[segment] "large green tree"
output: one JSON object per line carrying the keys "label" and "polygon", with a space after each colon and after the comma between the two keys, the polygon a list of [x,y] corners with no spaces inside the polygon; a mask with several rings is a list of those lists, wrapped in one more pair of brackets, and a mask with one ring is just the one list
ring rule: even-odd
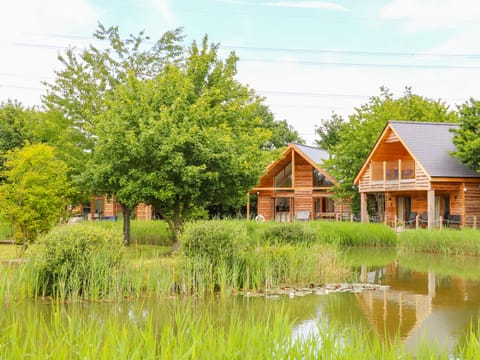
{"label": "large green tree", "polygon": [[0,215],[14,226],[15,239],[23,244],[24,248],[39,235],[48,231],[60,220],[69,202],[70,185],[67,179],[67,165],[56,157],[54,148],[45,144],[34,144],[7,152],[4,165],[6,169],[3,173],[5,181],[0,187]]}
{"label": "large green tree", "polygon": [[349,197],[353,199],[352,204],[353,211],[358,211],[359,206],[357,189],[353,187],[353,181],[371,150],[384,127],[389,120],[400,120],[434,122],[458,122],[458,115],[453,111],[442,101],[429,99],[412,93],[410,88],[406,88],[403,96],[395,99],[393,95],[387,88],[381,88],[381,95],[371,97],[369,102],[357,108],[353,114],[349,116],[349,121],[341,126],[337,134],[338,138],[337,143],[330,148],[331,159],[326,162],[325,167],[334,178],[339,182],[339,186],[336,190],[336,195],[340,197]]}
{"label": "large green tree", "polygon": [[460,119],[459,129],[454,131],[455,135],[453,141],[458,150],[453,154],[460,159],[465,164],[476,171],[480,171],[480,101],[471,99],[469,101],[457,107]]}
{"label": "large green tree", "polygon": [[[29,115],[30,117],[33,111],[25,109],[18,101],[9,101],[0,104],[0,154],[3,155],[13,149],[22,147],[27,139],[27,128],[26,124],[28,121]],[[3,170],[3,166],[4,158],[0,158],[0,169]]]}
{"label": "large green tree", "polygon": [[192,43],[185,61],[168,65],[154,80],[140,80],[132,75],[127,84],[118,86],[113,94],[109,96],[107,109],[98,119],[98,140],[89,169],[89,176],[97,187],[108,193],[114,193],[121,203],[131,208],[140,201],[152,204],[168,223],[176,239],[185,220],[194,212],[214,204],[239,204],[245,201],[245,193],[257,180],[270,158],[270,153],[261,149],[267,147],[272,132],[261,126],[264,119],[261,101],[252,90],[235,81],[237,57],[232,53],[224,62],[218,58],[218,45],[209,46],[206,37],[200,45]]}
{"label": "large green tree", "polygon": [[96,119],[106,108],[105,98],[120,84],[125,84],[129,76],[133,75],[139,79],[152,79],[161,72],[165,64],[178,61],[183,58],[183,48],[181,44],[183,37],[181,28],[166,32],[161,38],[153,42],[142,31],[137,35],[131,35],[125,39],[121,37],[118,27],[105,27],[100,23],[94,35],[97,44],[82,50],[70,49],[58,57],[61,64],[60,70],[55,71],[55,80],[51,83],[45,82],[47,93],[43,98],[44,105],[57,114],[61,114],[69,123],[69,130],[77,134],[70,134],[76,138],[75,146],[82,150],[80,154],[84,156],[76,159],[75,166],[76,174],[84,172],[84,167],[97,139],[96,128]]}
{"label": "large green tree", "polygon": [[316,142],[317,146],[322,149],[329,150],[333,148],[340,140],[340,133],[342,129],[345,124],[343,117],[335,113],[333,113],[330,119],[322,119],[320,126],[316,127],[315,131],[319,138]]}

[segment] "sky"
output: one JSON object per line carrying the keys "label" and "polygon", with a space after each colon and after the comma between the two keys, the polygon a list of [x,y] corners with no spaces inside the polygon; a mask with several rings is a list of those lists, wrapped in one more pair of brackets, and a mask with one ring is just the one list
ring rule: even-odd
{"label": "sky", "polygon": [[153,39],[158,39],[166,31],[179,27],[183,28],[187,45],[194,40],[200,41],[206,33],[210,42],[219,44],[222,57],[234,50],[239,58],[237,79],[260,94],[278,120],[285,119],[311,146],[317,138],[315,128],[334,113],[346,118],[371,97],[380,94],[380,87],[385,86],[397,97],[402,96],[406,85],[415,93],[436,100],[441,99],[453,109],[471,98],[480,99],[480,2],[473,0],[366,0],[362,1],[238,0],[3,0],[0,13],[0,101],[17,100],[27,106],[41,105],[41,97],[46,91],[41,81],[53,82],[55,69],[61,69],[57,56],[70,47],[81,49],[94,41],[93,34],[99,22],[106,26],[118,26],[123,36],[144,31]]}

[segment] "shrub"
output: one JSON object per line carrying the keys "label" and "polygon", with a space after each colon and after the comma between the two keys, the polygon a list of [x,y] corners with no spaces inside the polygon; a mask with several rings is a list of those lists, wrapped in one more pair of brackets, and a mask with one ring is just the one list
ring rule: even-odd
{"label": "shrub", "polygon": [[211,265],[215,266],[222,264],[229,266],[233,265],[235,257],[241,257],[247,243],[247,235],[245,227],[242,223],[222,220],[212,220],[208,221],[203,221],[193,222],[186,225],[180,239],[182,244],[184,253],[187,258],[205,258]]}
{"label": "shrub", "polygon": [[314,230],[306,224],[296,223],[279,223],[264,229],[264,237],[267,243],[288,244],[312,243],[317,240],[317,236]]}
{"label": "shrub", "polygon": [[193,222],[186,225],[180,239],[186,259],[184,266],[184,270],[187,276],[187,287],[192,290],[202,292],[219,290],[224,291],[238,287],[238,281],[243,264],[248,243],[247,234],[245,227],[241,222],[221,220],[212,220],[208,221],[203,221]]}
{"label": "shrub", "polygon": [[107,292],[113,272],[119,266],[121,258],[122,240],[121,233],[113,229],[93,227],[86,224],[77,224],[69,226],[59,226],[41,238],[33,260],[33,264],[37,279],[35,292],[44,296],[51,296],[63,298],[76,295],[86,297],[90,295],[101,296]]}

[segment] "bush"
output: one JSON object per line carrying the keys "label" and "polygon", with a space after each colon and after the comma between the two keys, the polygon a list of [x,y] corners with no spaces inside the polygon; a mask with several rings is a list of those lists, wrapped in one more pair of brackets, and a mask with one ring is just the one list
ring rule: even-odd
{"label": "bush", "polygon": [[226,291],[237,288],[241,270],[245,267],[243,265],[248,244],[247,232],[243,223],[235,221],[217,220],[212,220],[208,221],[203,221],[193,222],[186,225],[180,239],[185,257],[184,270],[186,274],[187,287],[192,290],[200,292],[211,291]]}
{"label": "bush", "polygon": [[100,297],[108,291],[114,271],[120,265],[122,244],[122,238],[121,233],[113,229],[93,227],[86,224],[77,224],[75,225],[57,227],[41,238],[33,260],[34,271],[36,272],[36,294],[65,298],[69,296]]}
{"label": "bush", "polygon": [[289,244],[312,243],[317,240],[317,236],[315,231],[310,227],[306,224],[294,223],[279,223],[264,229],[264,236],[266,243],[281,244]]}
{"label": "bush", "polygon": [[184,253],[187,258],[202,258],[208,261],[211,265],[215,266],[222,264],[229,266],[233,265],[234,259],[242,256],[247,244],[247,232],[243,223],[223,220],[211,220],[205,221],[192,222],[186,225],[180,239],[182,244]]}

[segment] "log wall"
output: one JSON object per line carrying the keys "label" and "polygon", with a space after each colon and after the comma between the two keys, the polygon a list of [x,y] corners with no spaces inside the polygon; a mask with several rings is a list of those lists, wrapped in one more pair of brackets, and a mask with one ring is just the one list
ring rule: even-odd
{"label": "log wall", "polygon": [[466,190],[464,193],[464,201],[465,205],[464,212],[464,216],[462,217],[463,225],[471,227],[475,224],[476,228],[480,226],[480,185],[477,181],[477,183],[465,183],[464,185]]}

